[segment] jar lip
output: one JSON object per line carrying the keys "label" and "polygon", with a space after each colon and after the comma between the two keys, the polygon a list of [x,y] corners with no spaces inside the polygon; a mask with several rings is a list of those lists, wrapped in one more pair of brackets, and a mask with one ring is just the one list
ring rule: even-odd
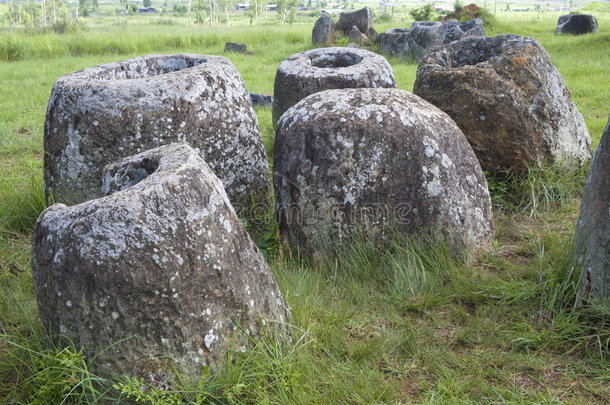
{"label": "jar lip", "polygon": [[120,83],[157,80],[164,80],[170,75],[181,75],[191,72],[195,69],[206,69],[212,64],[218,64],[231,65],[226,57],[218,56],[181,53],[183,54],[153,54],[91,67],[67,74],[59,78],[59,82],[83,82],[109,85],[116,82]]}

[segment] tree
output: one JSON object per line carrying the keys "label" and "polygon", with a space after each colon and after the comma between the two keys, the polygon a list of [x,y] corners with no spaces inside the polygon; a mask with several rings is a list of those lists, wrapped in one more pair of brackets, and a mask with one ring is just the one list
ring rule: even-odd
{"label": "tree", "polygon": [[78,0],[78,4],[77,13],[81,16],[87,17],[89,15],[90,9],[89,10],[90,4],[89,0]]}
{"label": "tree", "polygon": [[152,0],[143,0],[143,6],[149,8],[147,7],[151,7],[152,3]]}
{"label": "tree", "polygon": [[292,24],[293,24],[296,18],[297,6],[297,0],[291,0],[289,6],[290,4],[290,8],[289,23]]}
{"label": "tree", "polygon": [[276,4],[277,6],[277,11],[279,15],[280,19],[280,25],[282,25],[285,23],[287,11],[288,4],[287,0],[278,0]]}

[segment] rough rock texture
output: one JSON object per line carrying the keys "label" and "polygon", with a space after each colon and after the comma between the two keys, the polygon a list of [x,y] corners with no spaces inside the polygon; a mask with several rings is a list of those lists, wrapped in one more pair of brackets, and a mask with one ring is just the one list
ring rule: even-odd
{"label": "rough rock texture", "polygon": [[348,37],[348,41],[351,43],[362,44],[368,43],[369,41],[368,37],[364,34],[359,31],[359,29],[355,26],[353,26],[349,33]]}
{"label": "rough rock texture", "polygon": [[266,95],[255,93],[249,93],[251,101],[253,105],[267,106],[271,105],[273,101],[273,97],[270,95]]}
{"label": "rough rock texture", "polygon": [[351,48],[332,47],[316,49],[292,55],[279,64],[275,79],[272,116],[274,127],[282,114],[289,108],[308,95],[327,89],[370,87],[388,87],[395,88],[396,84],[391,66],[384,57],[366,50]]}
{"label": "rough rock texture", "polygon": [[333,42],[334,42],[334,26],[332,21],[329,15],[322,13],[322,14],[315,23],[312,32],[312,43],[315,45],[321,45],[325,46]]}
{"label": "rough rock texture", "polygon": [[227,42],[225,45],[224,52],[230,52],[246,54],[247,52],[247,44],[243,43],[239,43]]}
{"label": "rough rock texture", "polygon": [[596,18],[592,15],[586,14],[577,14],[573,15],[564,15],[559,17],[555,33],[556,35],[561,34],[572,34],[577,35],[589,33],[596,33],[598,25]]}
{"label": "rough rock texture", "polygon": [[551,162],[563,160],[567,163],[581,164],[590,157],[589,147],[591,140],[582,116],[578,111],[561,76],[540,44],[533,39],[512,35],[503,35],[489,38],[469,38],[440,47],[429,53],[419,66],[413,92],[447,112],[453,118],[471,143],[484,169],[493,171],[512,169],[520,170],[544,160]]}
{"label": "rough rock texture", "polygon": [[175,55],[151,55],[99,66],[72,73],[61,77],[55,82],[47,109],[44,142],[44,177],[47,196],[53,195],[54,201],[72,205],[101,196],[101,175],[104,164],[158,146],[178,141],[185,141],[199,152],[221,180],[237,212],[250,205],[252,200],[259,204],[265,204],[269,195],[270,177],[265,151],[257,121],[248,92],[238,72],[228,59],[218,56],[179,54]]}
{"label": "rough rock texture", "polygon": [[392,28],[394,29],[389,29],[379,35],[379,40],[382,54],[393,56],[405,56],[409,48],[409,28]]}
{"label": "rough rock texture", "polygon": [[276,211],[281,231],[291,241],[314,255],[329,245],[336,246],[348,240],[353,231],[382,242],[390,235],[394,225],[402,234],[415,235],[429,234],[433,237],[445,239],[456,252],[465,252],[471,247],[486,245],[493,237],[491,204],[486,181],[478,161],[466,139],[454,122],[443,112],[417,96],[399,89],[345,89],[319,92],[302,100],[283,115],[278,123],[274,148],[274,184],[276,199]]}
{"label": "rough rock texture", "polygon": [[482,20],[477,18],[472,20],[462,21],[451,20],[443,24],[441,29],[442,39],[442,43],[445,44],[465,38],[474,37],[486,37],[486,32]]}
{"label": "rough rock texture", "polygon": [[378,40],[379,35],[376,30],[372,27],[371,27],[365,32],[364,33],[371,42],[377,42]]}
{"label": "rough rock texture", "polygon": [[354,25],[356,26],[360,32],[365,33],[371,28],[373,27],[373,13],[369,7],[365,7],[357,11],[341,13],[339,19],[335,25],[335,29],[343,32],[347,36]]}
{"label": "rough rock texture", "polygon": [[442,42],[442,26],[441,22],[417,21],[413,23],[413,24],[409,32],[409,53],[412,58],[419,63],[427,52],[432,48],[441,44]]}
{"label": "rough rock texture", "polygon": [[610,118],[595,153],[588,181],[584,190],[579,220],[576,225],[575,239],[576,259],[583,269],[579,299],[581,303],[595,301],[610,301]]}
{"label": "rough rock texture", "polygon": [[444,43],[449,43],[460,39],[486,35],[482,21],[479,19],[460,22],[453,20],[443,24],[439,22],[414,22],[411,29],[403,28],[399,28],[389,29],[380,35],[381,53],[388,55],[394,55],[412,59],[418,62],[420,62],[425,54],[431,49]]}
{"label": "rough rock texture", "polygon": [[32,254],[32,275],[42,323],[52,336],[66,335],[90,357],[100,353],[94,364],[95,369],[148,377],[157,382],[172,374],[170,360],[194,379],[200,379],[204,364],[215,370],[235,341],[238,350],[248,342],[239,327],[256,337],[261,330],[260,320],[270,329],[283,331],[288,310],[265,260],[244,229],[229,201],[220,181],[197,153],[185,143],[162,146],[108,165],[104,173],[104,190],[110,195],[70,207],[56,203],[42,213],[35,225]]}

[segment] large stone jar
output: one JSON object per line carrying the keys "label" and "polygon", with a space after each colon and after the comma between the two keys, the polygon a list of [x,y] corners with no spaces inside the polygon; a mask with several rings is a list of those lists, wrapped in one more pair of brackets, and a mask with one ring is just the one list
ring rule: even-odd
{"label": "large stone jar", "polygon": [[442,111],[415,95],[399,89],[345,89],[323,91],[307,97],[288,110],[278,123],[274,148],[274,182],[277,216],[281,232],[290,240],[314,256],[330,247],[338,247],[360,235],[383,243],[391,239],[394,231],[409,236],[428,236],[437,240],[444,240],[457,252],[466,254],[470,249],[486,246],[494,236],[490,198],[485,177],[469,143],[454,122]]}
{"label": "large stone jar", "polygon": [[42,325],[63,345],[60,335],[67,337],[91,359],[95,356],[94,371],[132,374],[162,382],[172,375],[172,364],[188,378],[199,379],[206,365],[213,371],[225,360],[228,349],[245,350],[250,335],[258,338],[264,327],[267,333],[277,332],[280,339],[285,329],[288,310],[265,260],[242,226],[219,180],[197,153],[185,143],[163,146],[119,161],[106,167],[103,184],[106,196],[69,207],[56,203],[42,213],[34,227],[32,255],[32,274]]}
{"label": "large stone jar", "polygon": [[483,169],[493,171],[520,170],[545,161],[551,163],[558,161],[579,165],[590,157],[591,140],[583,118],[573,101],[563,79],[540,44],[532,38],[527,38],[514,35],[501,35],[487,38],[478,37],[463,39],[437,48],[426,55],[418,68],[414,89],[415,93],[443,110],[454,120],[471,143]]}
{"label": "large stone jar", "polygon": [[229,60],[223,57],[187,54],[171,55],[151,55],[99,66],[72,73],[61,77],[55,82],[49,101],[45,125],[44,150],[44,176],[47,195],[55,201],[71,205],[102,196],[100,179],[104,165],[120,158],[171,142],[184,141],[196,149],[223,183],[229,197],[238,212],[253,202],[260,204],[267,203],[270,184],[269,170],[261,135],[248,93],[241,77]]}
{"label": "large stone jar", "polygon": [[575,236],[575,252],[577,264],[583,269],[579,294],[579,303],[586,303],[601,302],[610,303],[610,118],[595,153],[588,180],[584,189],[579,219],[576,225]]}

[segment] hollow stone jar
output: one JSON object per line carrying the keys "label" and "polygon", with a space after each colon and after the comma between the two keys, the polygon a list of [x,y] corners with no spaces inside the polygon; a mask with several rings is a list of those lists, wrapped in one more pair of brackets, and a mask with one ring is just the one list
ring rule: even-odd
{"label": "hollow stone jar", "polygon": [[238,72],[228,59],[223,57],[188,54],[151,55],[98,66],[62,76],[55,82],[47,109],[44,142],[44,178],[47,197],[53,196],[54,201],[71,205],[102,196],[101,175],[103,167],[109,162],[162,145],[177,141],[186,142],[198,152],[221,180],[233,205],[238,212],[253,202],[266,204],[269,193],[270,176],[262,138],[247,90]]}
{"label": "hollow stone jar", "polygon": [[172,364],[188,378],[199,379],[206,365],[213,371],[225,358],[228,350],[245,348],[250,336],[259,337],[265,327],[266,332],[277,331],[282,338],[289,311],[264,258],[246,232],[230,203],[220,181],[196,152],[183,142],[159,147],[108,165],[104,172],[104,189],[108,195],[73,206],[54,204],[42,213],[35,226],[32,251],[32,275],[42,324],[55,339],[65,335],[93,361],[93,370],[136,375],[162,383],[172,374]]}

